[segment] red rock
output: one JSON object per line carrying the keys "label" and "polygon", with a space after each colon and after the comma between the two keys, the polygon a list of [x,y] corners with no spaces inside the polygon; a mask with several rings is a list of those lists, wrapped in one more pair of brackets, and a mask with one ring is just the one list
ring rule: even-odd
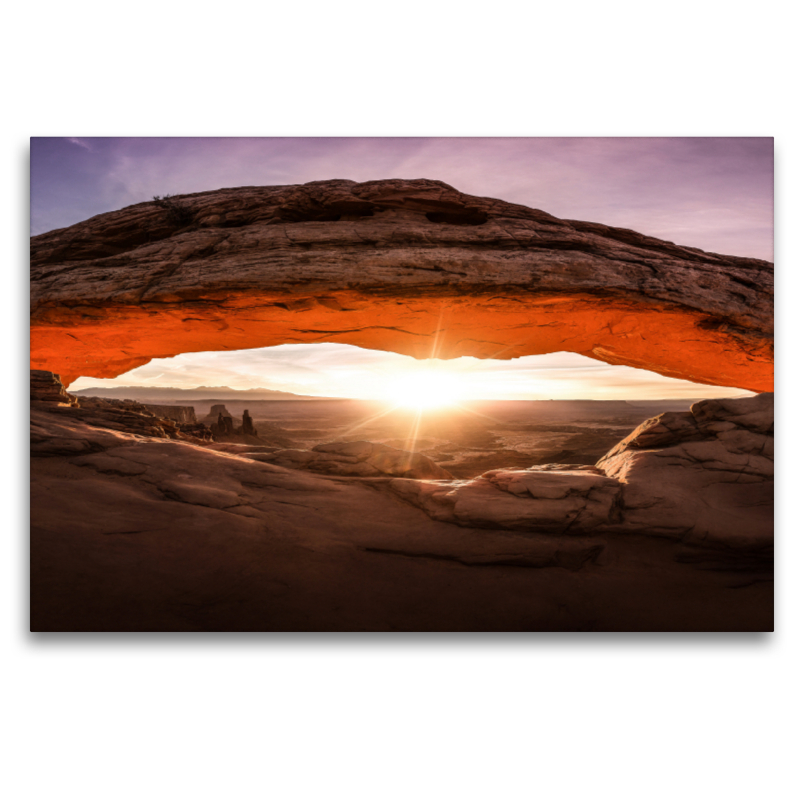
{"label": "red rock", "polygon": [[697,382],[770,392],[773,385],[773,265],[764,261],[707,253],[625,230],[592,223],[558,219],[544,212],[488,198],[471,197],[435,180],[326,181],[297,186],[235,188],[179,197],[193,221],[182,225],[156,203],[143,203],[31,238],[31,367],[61,373],[66,385],[79,376],[114,377],[154,358],[195,351],[252,348],[285,343],[335,341],[416,356],[507,358],[565,350]]}

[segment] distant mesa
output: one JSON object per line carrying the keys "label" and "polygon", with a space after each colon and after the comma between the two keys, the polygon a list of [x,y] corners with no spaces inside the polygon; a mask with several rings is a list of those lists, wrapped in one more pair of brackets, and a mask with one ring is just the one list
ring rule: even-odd
{"label": "distant mesa", "polygon": [[180,423],[192,424],[196,424],[197,421],[194,407],[190,406],[166,405],[143,404],[143,406],[157,416],[173,420]]}

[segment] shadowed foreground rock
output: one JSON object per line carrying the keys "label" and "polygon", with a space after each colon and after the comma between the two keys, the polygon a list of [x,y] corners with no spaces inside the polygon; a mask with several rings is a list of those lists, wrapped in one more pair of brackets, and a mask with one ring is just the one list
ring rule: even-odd
{"label": "shadowed foreground rock", "polygon": [[432,518],[465,526],[518,530],[536,529],[562,535],[613,532],[666,536],[687,542],[772,550],[774,477],[773,394],[764,394],[751,398],[703,401],[693,405],[689,413],[664,413],[642,424],[594,466],[548,465],[522,470],[492,470],[471,481],[429,482],[394,480],[390,488],[427,512]]}
{"label": "shadowed foreground rock", "polygon": [[[644,423],[595,467],[495,471],[466,482],[318,475],[254,459],[272,450],[248,445],[203,443],[139,434],[88,423],[68,404],[47,401],[32,407],[31,518],[31,630],[443,630],[770,630],[772,626],[771,534],[766,526],[771,397],[698,403],[689,414],[666,414]],[[309,452],[345,457],[350,451],[366,452],[366,443],[339,443]],[[722,528],[697,510],[706,503],[741,523]],[[55,381],[37,377],[51,396],[61,397]],[[638,478],[651,469],[648,482]]]}
{"label": "shadowed foreground rock", "polygon": [[773,265],[764,261],[710,253],[601,224],[559,219],[542,211],[498,200],[467,195],[437,180],[346,181],[332,180],[297,186],[243,187],[187,195],[174,200],[186,213],[174,216],[156,202],[142,203],[31,238],[31,367],[61,373],[67,385],[79,376],[114,377],[154,358],[195,351],[232,350],[302,342],[341,342],[423,358],[468,356],[504,358],[568,350],[613,364],[624,364],[698,382],[763,391],[772,391]]}

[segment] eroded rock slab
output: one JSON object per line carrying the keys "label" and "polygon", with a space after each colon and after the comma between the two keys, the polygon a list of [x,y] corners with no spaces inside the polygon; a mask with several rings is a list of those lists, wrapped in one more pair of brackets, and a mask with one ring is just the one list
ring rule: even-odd
{"label": "eroded rock slab", "polygon": [[401,480],[393,480],[390,487],[401,496],[422,508],[434,519],[471,527],[543,532],[560,535],[571,532],[583,536],[609,521],[613,506],[620,492],[619,482],[596,471],[571,468],[555,471],[544,468],[533,467],[526,470],[493,470],[471,481],[438,483]]}
{"label": "eroded rock slab", "polygon": [[668,413],[647,421],[597,463],[598,468],[623,484],[623,523],[626,530],[647,527],[654,532],[698,542],[724,542],[733,546],[772,547],[774,506],[774,398],[770,393],[750,398],[700,401],[686,414]]}
{"label": "eroded rock slab", "polygon": [[610,531],[671,537],[688,543],[747,548],[772,548],[773,531],[773,419],[773,395],[762,394],[752,398],[702,401],[693,405],[689,413],[664,413],[643,423],[594,466],[545,465],[523,470],[493,470],[471,481],[391,481],[391,488],[400,496],[424,510],[431,518],[466,526],[513,530],[546,531],[558,534],[602,534]]}
{"label": "eroded rock slab", "polygon": [[52,404],[76,407],[79,403],[78,398],[74,395],[69,394],[61,381],[60,376],[48,371],[31,369],[30,374],[30,399],[32,408],[49,408]]}

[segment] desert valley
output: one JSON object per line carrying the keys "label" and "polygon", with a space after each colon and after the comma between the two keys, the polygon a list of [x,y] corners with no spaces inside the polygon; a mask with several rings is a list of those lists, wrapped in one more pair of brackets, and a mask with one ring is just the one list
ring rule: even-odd
{"label": "desert valley", "polygon": [[[647,418],[665,412],[686,411],[692,400],[590,401],[472,401],[436,408],[410,408],[373,400],[316,397],[255,390],[239,391],[220,386],[221,391],[209,392],[163,388],[155,391],[141,387],[81,389],[74,393],[77,398],[103,397],[143,403],[154,413],[189,422],[199,421],[209,427],[217,422],[217,414],[230,415],[234,429],[241,429],[245,410],[252,417],[259,441],[249,442],[266,450],[312,450],[316,446],[339,441],[366,441],[424,455],[459,479],[471,479],[490,469],[505,467],[525,468],[546,463],[583,464],[594,463]],[[246,444],[247,436],[216,434],[215,440]]]}

